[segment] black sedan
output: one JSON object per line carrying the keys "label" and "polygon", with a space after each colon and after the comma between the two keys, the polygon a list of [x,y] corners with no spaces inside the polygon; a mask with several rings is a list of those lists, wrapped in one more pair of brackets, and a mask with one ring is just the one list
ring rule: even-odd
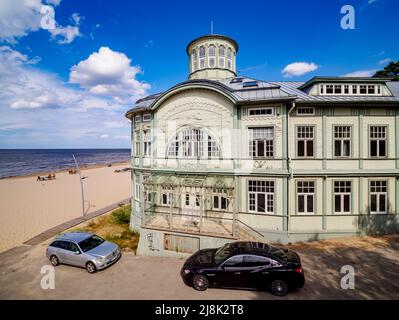
{"label": "black sedan", "polygon": [[184,264],[181,273],[182,278],[186,285],[191,286],[195,289],[201,291],[205,290],[209,287],[242,288],[248,289],[269,290],[275,295],[279,296],[283,296],[287,294],[289,290],[294,290],[303,287],[305,280],[304,275],[299,256],[293,251],[274,247],[264,243],[256,242],[234,242],[229,243],[218,249],[207,249],[201,250],[192,255]]}

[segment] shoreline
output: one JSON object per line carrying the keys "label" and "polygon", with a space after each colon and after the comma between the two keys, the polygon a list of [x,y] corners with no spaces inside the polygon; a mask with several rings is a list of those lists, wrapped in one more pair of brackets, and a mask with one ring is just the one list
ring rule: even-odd
{"label": "shoreline", "polygon": [[[42,171],[38,172],[30,173],[25,175],[21,175],[11,176],[0,177],[0,180],[11,179],[32,178],[30,177],[44,176],[49,174],[50,173],[54,173],[56,174],[68,172],[71,169],[76,169],[75,165],[70,167],[63,169]],[[127,162],[117,162],[99,163],[95,164],[81,165],[79,166],[81,171],[107,167],[111,164],[111,167],[116,166],[125,166],[125,165],[130,167],[130,161],[125,161]]]}

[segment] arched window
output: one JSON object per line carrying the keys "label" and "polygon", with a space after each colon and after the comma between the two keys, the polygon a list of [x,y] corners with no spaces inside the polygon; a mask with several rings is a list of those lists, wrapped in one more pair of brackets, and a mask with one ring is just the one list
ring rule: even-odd
{"label": "arched window", "polygon": [[200,69],[206,68],[205,67],[205,47],[203,46],[202,45],[199,49],[199,59]]}
{"label": "arched window", "polygon": [[194,71],[198,69],[197,53],[195,49],[194,49],[191,54],[192,71]]}
{"label": "arched window", "polygon": [[208,49],[208,65],[210,68],[214,68],[216,63],[215,61],[216,51],[216,47],[214,45],[210,45]]}
{"label": "arched window", "polygon": [[230,48],[228,48],[227,55],[227,67],[228,69],[232,69],[232,49]]}
{"label": "arched window", "polygon": [[200,129],[184,129],[175,136],[168,149],[168,156],[174,157],[195,158],[201,158],[220,157],[220,151],[216,141],[209,134],[204,131]]}
{"label": "arched window", "polygon": [[219,46],[219,61],[218,63],[220,68],[225,68],[225,47],[223,46]]}

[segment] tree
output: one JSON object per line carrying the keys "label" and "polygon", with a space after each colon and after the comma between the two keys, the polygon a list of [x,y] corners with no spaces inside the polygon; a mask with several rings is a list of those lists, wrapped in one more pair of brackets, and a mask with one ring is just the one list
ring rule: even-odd
{"label": "tree", "polygon": [[373,77],[378,78],[394,78],[391,80],[395,81],[399,81],[399,61],[393,62],[395,61],[391,61],[387,66],[385,66],[383,70],[380,70],[376,72],[373,76]]}

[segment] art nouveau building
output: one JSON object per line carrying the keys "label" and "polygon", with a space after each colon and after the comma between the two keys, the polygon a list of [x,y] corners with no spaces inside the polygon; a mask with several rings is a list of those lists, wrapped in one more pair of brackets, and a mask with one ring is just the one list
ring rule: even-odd
{"label": "art nouveau building", "polygon": [[267,82],[236,75],[237,42],[227,37],[219,35],[208,35],[196,39],[187,46],[189,61],[189,80],[178,84],[164,92],[141,99],[126,115],[132,122],[132,209],[131,228],[141,231],[139,252],[162,255],[172,252],[191,252],[200,248],[217,246],[233,239],[257,239],[262,241],[287,242],[371,233],[391,232],[398,228],[399,208],[399,82],[373,78],[315,77],[306,82]]}

